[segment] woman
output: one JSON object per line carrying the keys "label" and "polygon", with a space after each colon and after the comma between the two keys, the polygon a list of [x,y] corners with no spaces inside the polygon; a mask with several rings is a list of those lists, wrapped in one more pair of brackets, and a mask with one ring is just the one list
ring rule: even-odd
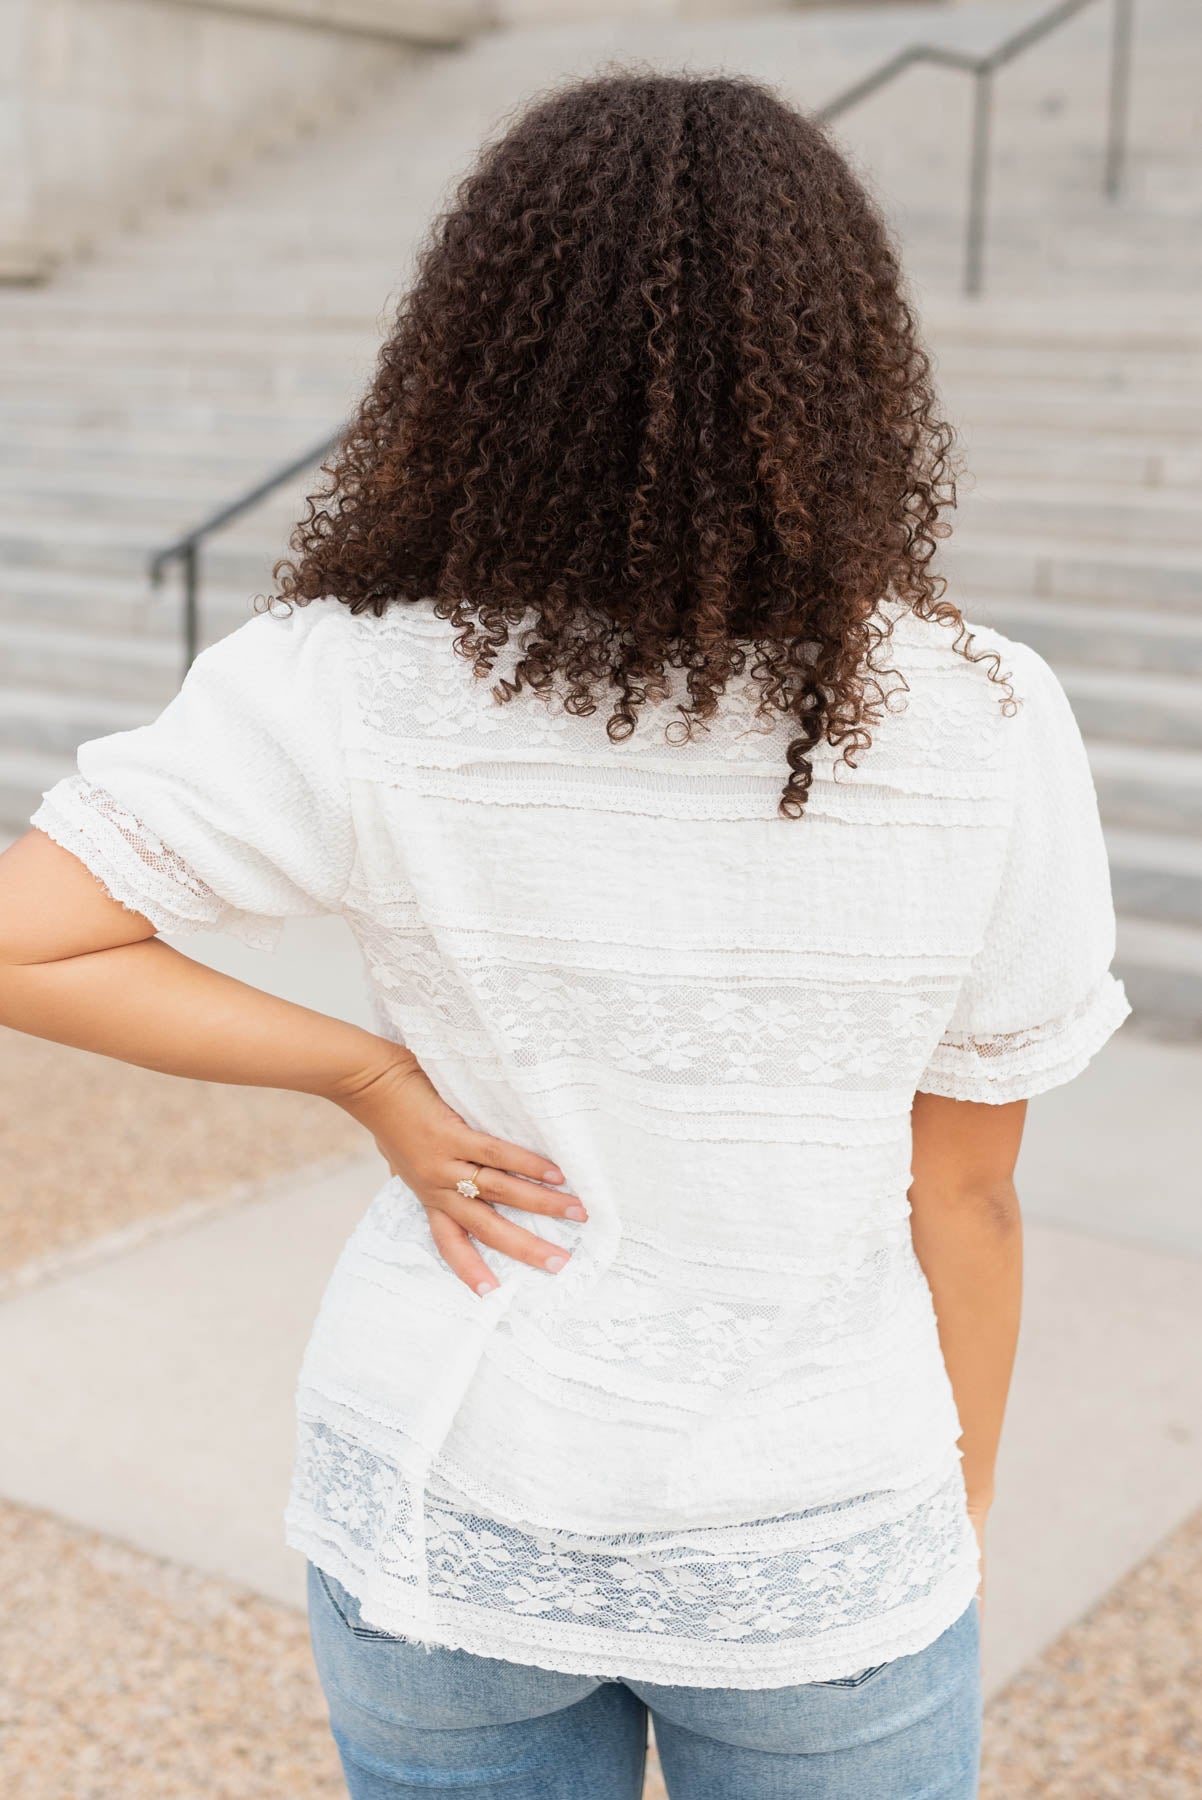
{"label": "woman", "polygon": [[[1105,855],[1083,746],[1060,685],[1034,652],[964,623],[930,566],[953,495],[950,442],[882,221],[824,132],[750,81],[632,74],[591,81],[544,99],[488,150],[439,225],[363,403],[277,577],[279,603],[206,652],[156,723],[87,744],[3,861],[3,1019],[17,1028],[184,1076],[323,1094],[371,1132],[392,1170],[336,1266],[304,1361],[288,1540],[309,1558],[313,1640],[351,1795],[362,1800],[428,1792],[628,1800],[640,1794],[648,1708],[672,1799],[969,1796],[977,1787],[981,1554],[1018,1321],[1021,1229],[1012,1179],[1026,1099],[1074,1075],[1123,1019]],[[316,1015],[196,965],[155,935],[217,925],[268,942],[288,915],[339,912],[362,944],[378,1012],[376,1033]]]}

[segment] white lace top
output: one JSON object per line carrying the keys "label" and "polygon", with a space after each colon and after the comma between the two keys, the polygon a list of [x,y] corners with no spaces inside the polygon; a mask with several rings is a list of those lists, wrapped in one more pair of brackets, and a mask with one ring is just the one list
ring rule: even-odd
{"label": "white lace top", "polygon": [[900,617],[887,657],[909,683],[854,771],[823,750],[803,819],[778,817],[788,725],[754,726],[746,685],[733,683],[708,734],[688,744],[664,736],[670,701],[652,707],[627,743],[528,694],[501,706],[451,648],[450,628],[423,605],[360,618],[326,603],[254,620],[205,653],[157,722],[83,745],[77,774],[51,789],[33,822],[83,859],[116,898],[168,932],[222,925],[259,944],[290,914],[341,912],[363,948],[382,1032],[407,1044],[467,1121],[547,1154],[588,1205],[589,1223],[539,1219],[539,1231],[575,1252],[558,1277],[484,1253],[501,1286],[482,1301],[441,1263],[418,1201],[395,1179],[374,1196],[333,1272],[302,1368],[288,1540],[355,1593],[370,1627],[552,1669],[702,1686],[768,1687],[838,1677],[926,1646],[966,1607],[978,1583],[975,1539],[965,1511],[956,1412],[908,1222],[909,1114],[915,1089],[985,1103],[1034,1095],[1076,1074],[1129,1010],[1112,974],[1113,914],[1094,793],[1079,733],[1059,682],[1035,652],[992,634],[1020,705],[952,649],[948,630]]}

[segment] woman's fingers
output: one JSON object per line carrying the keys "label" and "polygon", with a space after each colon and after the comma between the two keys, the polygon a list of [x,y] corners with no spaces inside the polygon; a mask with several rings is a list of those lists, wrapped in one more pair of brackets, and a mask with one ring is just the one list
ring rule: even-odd
{"label": "woman's fingers", "polygon": [[477,1293],[487,1292],[499,1284],[476,1248],[473,1238],[517,1261],[557,1274],[567,1264],[570,1253],[501,1217],[486,1202],[458,1200],[458,1217],[440,1208],[426,1209],[432,1238],[443,1259],[454,1274]]}
{"label": "woman's fingers", "polygon": [[453,1273],[477,1293],[483,1294],[497,1287],[498,1282],[476,1249],[468,1232],[447,1214],[440,1211],[430,1211],[428,1215],[431,1235],[438,1251]]}
{"label": "woman's fingers", "polygon": [[565,1179],[561,1170],[547,1159],[529,1150],[485,1133],[465,1130],[463,1141],[456,1146],[455,1155],[470,1163],[508,1171],[534,1180],[560,1184]]}
{"label": "woman's fingers", "polygon": [[571,1253],[557,1244],[541,1238],[501,1216],[485,1200],[466,1200],[456,1196],[454,1202],[449,1202],[452,1218],[476,1239],[513,1259],[557,1274],[566,1265]]}
{"label": "woman's fingers", "polygon": [[587,1220],[587,1213],[577,1196],[558,1189],[547,1188],[494,1167],[481,1167],[477,1172],[474,1164],[464,1168],[463,1175],[474,1180],[483,1198],[492,1203],[498,1203],[544,1215],[566,1217],[581,1221]]}

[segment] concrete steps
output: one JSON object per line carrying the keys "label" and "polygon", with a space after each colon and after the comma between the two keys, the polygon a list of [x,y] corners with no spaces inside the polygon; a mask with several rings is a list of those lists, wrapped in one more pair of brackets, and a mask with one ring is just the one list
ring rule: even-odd
{"label": "concrete steps", "polygon": [[1137,917],[1179,927],[1202,928],[1202,843],[1195,839],[1124,828],[1111,828],[1106,837],[1111,856],[1116,906]]}
{"label": "concrete steps", "polygon": [[[113,640],[120,654],[125,643],[155,638],[178,644],[180,637],[180,604],[178,579],[169,573],[159,591],[152,591],[144,578],[134,579],[91,573],[82,581],[77,571],[48,566],[7,573],[0,582],[0,622],[47,633],[55,643],[62,632],[96,632]],[[229,628],[251,615],[252,601],[244,588],[232,589],[205,582],[202,612],[218,626]]]}
{"label": "concrete steps", "polygon": [[[43,622],[15,622],[0,615],[0,667],[10,688],[9,701],[19,714],[22,695],[39,691],[60,703],[67,718],[73,720],[81,699],[98,693],[119,702],[144,702],[157,710],[167,703],[178,685],[181,661],[177,633],[164,631],[156,636],[100,629],[87,630],[49,629]],[[6,729],[0,720],[0,735]]]}
{"label": "concrete steps", "polygon": [[[85,579],[92,574],[125,577],[128,581],[144,585],[149,555],[173,532],[156,527],[152,521],[134,522],[127,526],[104,519],[57,522],[52,536],[39,530],[40,520],[18,521],[14,515],[0,516],[0,562],[11,571],[33,569],[67,571]],[[270,567],[271,550],[258,553],[239,548],[233,537],[217,538],[206,548],[205,563],[213,579],[253,584],[262,580],[265,566]]]}
{"label": "concrete steps", "polygon": [[58,686],[39,688],[25,684],[18,687],[0,687],[0,747],[20,751],[31,750],[42,756],[68,757],[80,740],[130,729],[147,722],[157,709],[150,703],[120,699],[107,694],[87,693],[70,704]]}
{"label": "concrete steps", "polygon": [[0,822],[7,820],[9,832],[14,836],[25,828],[29,816],[37,803],[37,797],[74,768],[74,759],[59,753],[47,752],[30,747],[16,748],[0,744]]}
{"label": "concrete steps", "polygon": [[1202,833],[1202,755],[1195,751],[1129,744],[1094,738],[1089,743],[1090,760],[1103,818],[1110,826],[1129,826],[1169,836],[1176,834],[1196,840]]}
{"label": "concrete steps", "polygon": [[995,384],[973,378],[971,382],[954,382],[946,384],[946,398],[953,421],[967,420],[977,427],[1022,427],[1029,430],[1090,435],[1100,432],[1112,436],[1136,435],[1170,440],[1170,444],[1192,444],[1196,438],[1198,414],[1196,397],[1188,385],[1175,393],[1167,389],[1144,394],[1101,386],[1091,389],[1078,384],[1026,383],[999,378]]}
{"label": "concrete steps", "polygon": [[1079,601],[1066,601],[990,596],[974,599],[971,610],[972,620],[990,624],[1012,637],[1028,643],[1061,670],[1136,671],[1157,674],[1202,677],[1202,617],[1186,612],[1164,612]]}
{"label": "concrete steps", "polygon": [[1160,550],[1152,546],[1105,545],[1048,538],[994,537],[974,533],[954,536],[944,555],[943,564],[956,591],[970,608],[977,594],[1013,593],[1060,601],[1079,600],[1122,607],[1137,605],[1196,617],[1202,604],[1202,549]]}
{"label": "concrete steps", "polygon": [[1103,387],[1121,390],[1178,391],[1184,384],[1202,388],[1202,345],[1165,349],[1158,338],[1138,349],[1101,343],[1060,341],[1035,345],[1013,340],[982,337],[957,339],[950,334],[941,340],[935,363],[941,383],[946,388],[955,382],[974,378],[979,381],[1020,380],[1026,387],[1044,382],[1061,389]]}
{"label": "concrete steps", "polygon": [[[967,88],[953,76],[920,70],[842,123],[842,137],[876,177],[902,239],[967,471],[944,569],[969,618],[1033,644],[1061,673],[1086,737],[1113,860],[1122,967],[1137,1007],[1182,1029],[1202,1028],[1202,322],[1202,167],[1193,62],[1202,46],[1202,17],[1188,0],[1141,0],[1131,166],[1125,199],[1110,207],[1097,192],[1107,23],[1097,7],[1007,73],[998,90],[987,297],[969,304],[959,297]],[[150,718],[173,688],[180,650],[178,579],[151,597],[144,578],[148,553],[328,433],[349,413],[431,210],[501,112],[565,72],[610,59],[744,67],[812,106],[916,36],[986,48],[1013,22],[1014,8],[966,0],[961,4],[530,29],[502,34],[367,101],[356,117],[256,168],[204,204],[171,214],[40,292],[0,291],[0,383],[7,405],[0,471],[0,818],[15,830],[82,738]],[[248,617],[302,503],[303,481],[205,548],[204,620],[213,635]]]}
{"label": "concrete steps", "polygon": [[1202,682],[1196,677],[1141,672],[1128,669],[1081,669],[1061,666],[1060,675],[1083,733],[1100,740],[1177,749],[1202,750]]}
{"label": "concrete steps", "polygon": [[264,398],[256,404],[252,396],[240,396],[227,402],[214,397],[173,398],[169,395],[143,399],[116,393],[98,394],[84,406],[75,394],[48,394],[15,401],[6,408],[6,421],[14,432],[37,434],[41,428],[139,433],[145,431],[214,433],[223,425],[235,431],[259,431],[268,439],[280,433],[282,416],[290,429],[291,441],[314,439],[337,424],[343,409],[311,403],[304,406],[289,406],[284,414]]}
{"label": "concrete steps", "polygon": [[1202,1014],[1202,931],[1146,919],[1124,912],[1118,919],[1117,962],[1125,978],[1128,994],[1137,1016],[1156,1021],[1160,1029],[1193,1038],[1197,1035],[1198,1021]]}
{"label": "concrete steps", "polygon": [[961,429],[973,478],[991,488],[995,481],[1029,482],[1037,478],[1049,480],[1064,490],[1120,485],[1129,499],[1133,491],[1166,491],[1188,498],[1202,492],[1202,456],[1186,442],[1176,447],[1161,436],[1109,438],[1103,434],[1046,433],[1041,436],[1019,429],[1009,431],[1000,427],[978,429],[971,424]]}
{"label": "concrete steps", "polygon": [[964,497],[963,509],[973,528],[990,537],[1026,536],[1064,539],[1075,544],[1115,543],[1134,550],[1143,545],[1169,550],[1177,546],[1190,549],[1199,542],[1199,510],[1196,498],[1186,490],[1152,489],[1136,492],[1123,485],[1094,483],[1087,493],[1063,488],[1047,478],[1037,484],[999,479],[983,479],[980,488]]}

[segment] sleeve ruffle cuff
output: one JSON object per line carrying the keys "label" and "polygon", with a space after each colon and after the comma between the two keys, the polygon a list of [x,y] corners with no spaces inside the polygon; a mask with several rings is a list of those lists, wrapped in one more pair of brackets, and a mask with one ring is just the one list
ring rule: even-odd
{"label": "sleeve ruffle cuff", "polygon": [[116,903],[145,917],[159,933],[182,934],[205,930],[223,930],[255,949],[274,949],[282,928],[282,920],[266,918],[227,905],[197,874],[149,828],[105,789],[95,786],[78,774],[64,778],[47,792],[29,822],[82,862]]}
{"label": "sleeve ruffle cuff", "polygon": [[1020,1032],[1005,1033],[989,1039],[974,1036],[945,1039],[939,1046],[918,1085],[920,1091],[951,1099],[990,1104],[1004,1104],[1042,1094],[1078,1075],[1132,1011],[1121,981],[1108,972],[1080,1005],[1058,1019]]}

